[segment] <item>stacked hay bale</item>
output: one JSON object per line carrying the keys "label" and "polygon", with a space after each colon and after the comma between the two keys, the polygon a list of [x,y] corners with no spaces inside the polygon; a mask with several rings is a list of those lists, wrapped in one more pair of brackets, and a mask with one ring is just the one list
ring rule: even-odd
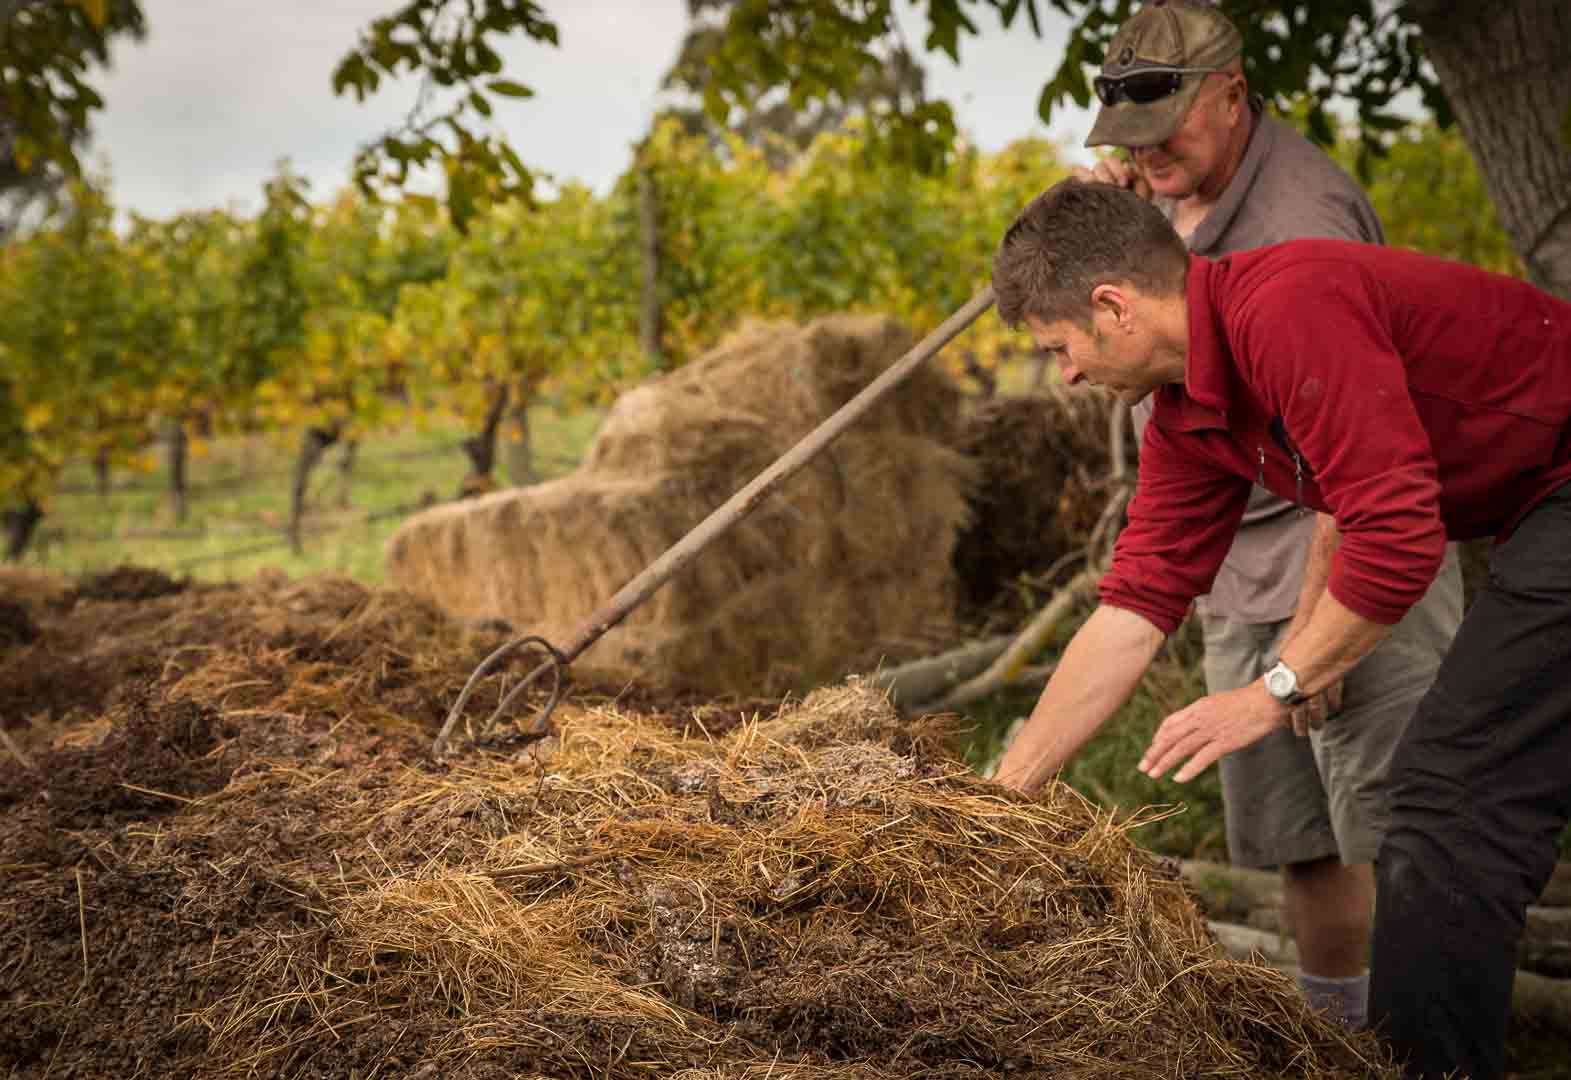
{"label": "stacked hay bale", "polygon": [[[615,404],[579,470],[563,479],[429,510],[407,521],[388,542],[388,579],[462,616],[498,618],[561,643],[622,586],[903,354],[912,345],[909,332],[887,318],[834,316],[800,327],[776,324],[747,327],[701,360],[628,392]],[[952,555],[975,470],[954,447],[959,410],[957,391],[936,371],[921,370],[596,645],[579,666],[710,693],[769,694],[918,652],[942,636],[958,595]]]}
{"label": "stacked hay bale", "polygon": [[1177,874],[1138,850],[1118,824],[1058,784],[1029,800],[978,780],[944,749],[951,732],[940,717],[902,723],[881,696],[849,684],[716,734],[695,714],[662,714],[576,700],[559,709],[556,733],[520,756],[484,753],[436,764],[424,754],[440,709],[483,644],[411,598],[329,580],[188,592],[134,601],[86,601],[42,616],[38,640],[0,662],[0,679],[22,680],[119,614],[148,665],[104,705],[69,709],[76,718],[21,762],[0,755],[0,947],[8,1007],[0,1010],[0,1075],[349,1077],[667,1076],[902,1080],[908,1076],[1138,1078],[1205,1076],[1335,1078],[1395,1076],[1372,1041],[1308,1012],[1288,979],[1218,952]]}

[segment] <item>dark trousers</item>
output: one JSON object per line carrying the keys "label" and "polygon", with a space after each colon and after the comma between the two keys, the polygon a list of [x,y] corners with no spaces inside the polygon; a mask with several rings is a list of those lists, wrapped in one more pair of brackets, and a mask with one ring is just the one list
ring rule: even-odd
{"label": "dark trousers", "polygon": [[1430,692],[1421,703],[1391,764],[1391,821],[1376,862],[1377,899],[1371,970],[1370,1019],[1416,1077],[1467,1076],[1475,1080],[1493,1080],[1502,1074],[1516,953],[1528,905],[1538,898],[1557,860],[1557,841],[1571,813],[1571,485],[1564,485],[1530,513],[1491,559],[1489,580],[1468,611]]}

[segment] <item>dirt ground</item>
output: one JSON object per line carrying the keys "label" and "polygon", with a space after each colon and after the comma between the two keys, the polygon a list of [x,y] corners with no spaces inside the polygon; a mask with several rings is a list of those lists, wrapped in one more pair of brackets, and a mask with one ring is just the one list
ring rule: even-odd
{"label": "dirt ground", "polygon": [[[969,777],[948,750],[953,724],[899,722],[877,696],[851,685],[792,703],[660,701],[621,687],[574,686],[547,739],[528,743],[515,734],[433,761],[430,743],[458,689],[502,631],[457,625],[415,599],[330,578],[298,582],[265,576],[243,586],[187,586],[138,570],[75,585],[17,575],[0,579],[0,716],[0,1073],[8,1077],[867,1077],[1393,1076],[1368,1037],[1349,1037],[1305,1009],[1280,975],[1222,958],[1176,874],[1136,848],[1120,827],[1061,787],[1028,801]],[[470,711],[483,717],[503,691],[485,684]]]}

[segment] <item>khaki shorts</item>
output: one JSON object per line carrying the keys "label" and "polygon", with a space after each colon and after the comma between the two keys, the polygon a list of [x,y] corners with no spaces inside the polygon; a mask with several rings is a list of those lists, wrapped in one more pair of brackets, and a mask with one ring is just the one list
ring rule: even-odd
{"label": "khaki shorts", "polygon": [[[1462,616],[1462,587],[1454,544],[1427,595],[1393,630],[1384,643],[1345,678],[1343,711],[1305,740],[1284,729],[1220,760],[1229,858],[1235,865],[1262,868],[1339,856],[1344,864],[1372,863],[1386,828],[1388,814],[1385,780],[1394,749],[1420,699],[1426,694]],[[1231,690],[1253,682],[1275,663],[1277,644],[1288,623],[1249,624],[1213,615],[1203,615],[1207,692]]]}

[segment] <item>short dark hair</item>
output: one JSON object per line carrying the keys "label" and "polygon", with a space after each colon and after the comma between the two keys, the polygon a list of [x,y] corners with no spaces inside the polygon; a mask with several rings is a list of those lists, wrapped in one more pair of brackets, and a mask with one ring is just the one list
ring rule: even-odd
{"label": "short dark hair", "polygon": [[1066,320],[1085,327],[1091,319],[1091,292],[1102,283],[1128,283],[1159,297],[1184,293],[1189,256],[1183,242],[1166,218],[1146,200],[1128,190],[1107,183],[1063,180],[1032,200],[1007,230],[994,258],[993,281],[999,314],[1008,326],[1017,327],[1027,315],[1048,324]]}

